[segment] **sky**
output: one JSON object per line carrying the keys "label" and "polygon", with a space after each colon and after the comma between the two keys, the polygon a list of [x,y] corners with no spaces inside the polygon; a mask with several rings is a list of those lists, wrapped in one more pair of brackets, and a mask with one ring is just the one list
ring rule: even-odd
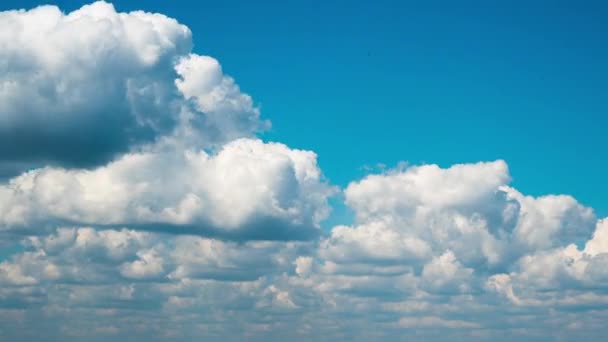
{"label": "sky", "polygon": [[[567,193],[595,209],[602,216],[608,215],[608,182],[604,181],[606,139],[604,135],[607,111],[608,48],[606,44],[608,6],[602,1],[575,3],[568,1],[520,1],[498,4],[481,1],[432,1],[425,4],[403,1],[348,2],[344,1],[265,1],[261,4],[249,1],[150,1],[115,1],[117,10],[128,11],[141,9],[163,13],[180,21],[191,29],[195,52],[210,55],[221,61],[223,67],[261,107],[265,118],[272,121],[273,129],[263,135],[264,140],[280,141],[292,146],[316,151],[325,174],[333,183],[346,186],[353,178],[363,176],[365,167],[380,164],[392,166],[404,160],[413,164],[432,163],[447,166],[456,163],[503,159],[509,163],[514,185],[530,194]],[[45,2],[25,0],[7,0],[0,3],[0,9],[29,8]],[[48,1],[67,11],[79,8],[86,1]]]}
{"label": "sky", "polygon": [[20,1],[0,2],[0,339],[32,341],[105,340],[110,336],[140,340],[188,340],[199,338],[234,340],[402,340],[410,337],[423,340],[592,340],[607,333],[603,323],[608,316],[608,216],[606,139],[608,79],[608,7],[604,2],[518,1],[500,4],[484,1],[377,2],[317,1],[118,1],[113,3],[76,1]]}

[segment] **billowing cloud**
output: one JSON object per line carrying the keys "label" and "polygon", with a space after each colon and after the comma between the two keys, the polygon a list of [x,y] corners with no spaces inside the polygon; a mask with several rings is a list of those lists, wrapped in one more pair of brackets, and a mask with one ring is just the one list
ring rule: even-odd
{"label": "billowing cloud", "polygon": [[17,170],[9,165],[42,166],[48,163],[73,167],[100,165],[136,146],[157,140],[160,136],[188,133],[199,144],[212,144],[246,136],[266,127],[267,123],[259,120],[259,112],[248,95],[241,93],[233,79],[223,74],[221,67],[215,59],[191,54],[191,32],[187,27],[164,15],[142,12],[118,13],[110,3],[97,2],[67,14],[52,6],[43,6],[27,11],[9,11],[0,13],[0,166],[0,171],[11,174]]}
{"label": "billowing cloud", "polygon": [[288,149],[285,145],[273,143],[266,144],[258,140],[241,139],[225,144],[217,154],[211,155],[201,150],[176,150],[172,147],[125,155],[105,166],[92,170],[69,170],[54,168],[44,168],[28,172],[0,186],[0,227],[6,230],[40,230],[47,222],[79,224],[98,226],[134,226],[149,230],[163,230],[169,232],[211,235],[234,239],[307,239],[318,234],[319,222],[329,214],[327,199],[334,190],[324,183],[313,152]]}
{"label": "billowing cloud", "polygon": [[498,340],[593,339],[605,335],[608,315],[608,219],[597,219],[593,210],[567,195],[527,196],[511,186],[507,163],[501,160],[440,167],[432,164],[396,168],[354,180],[343,190],[344,202],[354,214],[354,221],[321,228],[331,209],[328,200],[338,190],[324,179],[315,153],[257,139],[255,133],[268,127],[251,97],[244,93],[214,58],[193,53],[190,29],[163,15],[143,12],[119,13],[109,3],[97,2],[65,15],[55,6],[0,13],[0,340],[105,341],[111,338],[149,341],[217,339],[228,340]]}
{"label": "billowing cloud", "polygon": [[[441,340],[447,335],[486,340],[542,337],[553,323],[561,326],[553,332],[571,338],[601,333],[607,296],[605,220],[595,220],[592,211],[566,196],[526,197],[505,184],[510,179],[503,161],[461,165],[443,169],[431,165],[391,171],[354,182],[345,190],[347,204],[354,189],[364,215],[355,210],[357,219],[353,224],[336,226],[317,240],[302,241],[226,240],[203,234],[170,234],[164,231],[141,230],[142,226],[121,221],[127,228],[66,226],[23,237],[22,249],[0,263],[1,303],[12,326],[3,336],[37,339],[41,336],[24,329],[39,319],[51,319],[56,325],[45,328],[57,336],[72,339],[135,336],[140,339],[181,340],[202,336],[237,340],[246,336],[253,339],[288,337],[297,339],[322,338],[398,339],[404,336]],[[371,181],[390,182],[385,189],[402,189],[411,172],[424,179],[427,171],[448,189],[461,182],[453,177],[453,168],[496,173],[492,185],[460,187],[462,201],[425,201],[414,191],[400,196],[389,191],[371,192],[375,201],[387,201],[393,208],[377,204],[377,210],[366,207],[361,184],[376,190]],[[252,154],[252,146],[289,151],[285,146],[239,139],[224,148],[245,147],[247,157]],[[535,227],[545,238],[530,245],[520,231],[530,232],[530,212],[534,212]],[[19,313],[27,314],[20,321],[10,317]],[[85,214],[86,209],[64,211]],[[131,213],[111,210],[129,218]],[[73,203],[87,203],[86,196]],[[230,214],[220,214],[229,223]],[[227,223],[217,229],[232,229]],[[221,158],[223,151],[211,158]],[[65,178],[79,178],[72,173]]]}
{"label": "billowing cloud", "polygon": [[[369,320],[373,317],[384,317],[378,322],[367,322],[365,326],[400,330],[431,339],[443,340],[445,333],[434,336],[428,329],[448,329],[475,339],[514,338],[530,338],[547,328],[533,325],[529,318],[552,313],[556,321],[568,321],[571,310],[596,310],[607,304],[605,262],[605,220],[597,221],[592,210],[580,204],[570,196],[554,195],[535,197],[523,195],[507,185],[510,178],[504,161],[495,162],[456,165],[443,169],[435,165],[412,166],[366,177],[349,185],[345,190],[345,201],[354,211],[356,219],[353,225],[334,227],[312,255],[300,256],[294,263],[295,275],[289,280],[295,291],[311,291],[323,298],[326,312],[344,319],[357,326],[356,319]],[[559,331],[564,336],[575,336],[583,326],[596,332],[593,319],[581,320],[576,325]],[[507,331],[509,335],[501,336],[492,329]],[[498,325],[494,320],[504,320],[509,320]],[[349,316],[341,312],[349,308]],[[397,336],[388,332],[384,337]]]}

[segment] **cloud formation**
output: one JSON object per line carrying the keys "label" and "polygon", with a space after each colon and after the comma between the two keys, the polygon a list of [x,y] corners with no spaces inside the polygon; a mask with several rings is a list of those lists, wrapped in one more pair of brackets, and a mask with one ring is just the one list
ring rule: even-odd
{"label": "cloud formation", "polygon": [[248,139],[239,139],[226,144],[216,154],[210,155],[202,150],[178,149],[174,146],[156,146],[154,150],[125,155],[103,167],[90,170],[67,170],[60,168],[43,168],[28,172],[0,186],[0,229],[7,231],[41,231],[47,222],[91,225],[100,227],[115,226],[136,226],[142,229],[181,233],[215,235],[231,239],[251,238],[260,239],[306,239],[318,234],[319,222],[329,214],[327,199],[335,190],[325,184],[316,162],[316,155],[312,152],[290,149],[284,145]]}
{"label": "cloud formation", "polygon": [[[259,119],[259,112],[248,95],[242,93],[232,79],[224,74],[218,62],[214,58],[192,54],[191,32],[187,27],[164,15],[143,12],[117,13],[112,5],[104,2],[97,2],[67,14],[52,6],[43,6],[27,11],[6,11],[0,15],[0,162],[11,163],[20,162],[39,167],[49,163],[60,166],[79,167],[101,165],[139,145],[156,141],[159,136],[185,134],[192,136],[192,141],[204,146],[248,136],[269,125]],[[4,172],[13,171],[5,165]]]}
{"label": "cloud formation", "polygon": [[109,3],[97,2],[67,14],[52,6],[0,13],[0,170],[6,170],[0,189],[0,340],[64,341],[124,339],[152,341],[208,339],[239,340],[447,340],[511,340],[594,339],[604,335],[608,309],[608,219],[598,219],[593,211],[568,195],[528,196],[511,187],[507,163],[501,160],[440,167],[432,164],[396,168],[354,180],[342,191],[344,201],[354,214],[354,219],[323,230],[320,225],[330,212],[328,199],[339,190],[324,179],[315,153],[257,139],[255,133],[269,126],[254,103],[222,69],[218,60],[192,52],[190,29],[163,15],[142,12],[118,13]]}

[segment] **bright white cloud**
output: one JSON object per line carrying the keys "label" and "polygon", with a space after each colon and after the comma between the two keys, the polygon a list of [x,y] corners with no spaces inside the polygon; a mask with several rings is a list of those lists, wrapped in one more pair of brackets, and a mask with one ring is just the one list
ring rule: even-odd
{"label": "bright white cloud", "polygon": [[[65,15],[55,6],[43,6],[27,11],[9,11],[0,13],[0,162],[40,166],[48,162],[70,166],[97,166],[139,145],[157,140],[159,136],[178,135],[203,146],[247,136],[269,125],[259,120],[259,112],[248,95],[241,93],[232,78],[224,75],[218,62],[214,58],[192,54],[191,32],[187,27],[164,15],[142,12],[118,13],[110,3],[97,2]],[[16,172],[4,165],[5,172]],[[191,105],[189,99],[193,99],[196,105]]]}
{"label": "bright white cloud", "polygon": [[[428,327],[467,330],[472,334],[479,329],[495,326],[485,316],[531,315],[558,307],[593,307],[593,300],[604,303],[607,298],[601,291],[608,285],[603,250],[604,220],[596,221],[593,211],[581,205],[569,196],[526,197],[507,185],[510,178],[504,161],[458,165],[444,169],[431,165],[399,169],[376,175],[371,175],[349,185],[345,191],[346,201],[355,212],[356,222],[351,226],[337,226],[323,239],[314,257],[299,257],[294,264],[294,276],[290,283],[302,291],[314,291],[325,301],[328,311],[338,315],[339,308],[351,308],[351,315],[371,316],[388,315],[395,323],[391,326],[416,330]],[[526,306],[530,311],[516,312]],[[497,337],[491,332],[487,338]],[[515,327],[527,326],[521,322]]]}
{"label": "bright white cloud", "polygon": [[593,238],[586,243],[584,251],[588,254],[595,256],[596,255],[604,253],[608,253],[608,219],[598,220],[596,227]]}
{"label": "bright white cloud", "polygon": [[254,132],[269,127],[269,122],[259,120],[259,109],[254,106],[252,98],[248,95],[242,93],[232,78],[224,75],[218,61],[211,57],[192,54],[180,58],[174,69],[180,77],[174,81],[177,88],[185,98],[193,101],[197,110],[205,114],[204,120],[196,120],[197,113],[192,117],[193,125],[208,136],[220,140],[229,140],[243,136],[244,132]]}
{"label": "bright white cloud", "polygon": [[360,181],[351,183],[345,191],[347,204],[355,210],[359,219],[364,220],[373,216],[397,214],[401,216],[409,214],[415,215],[417,210],[421,211],[456,207],[461,208],[470,205],[476,206],[481,202],[494,194],[498,186],[506,184],[509,178],[507,165],[503,160],[489,163],[467,164],[455,165],[447,169],[442,169],[436,165],[413,166],[402,172],[398,170],[384,175],[371,175]]}
{"label": "bright white cloud", "polygon": [[246,238],[269,239],[300,239],[315,236],[320,221],[329,213],[327,199],[334,190],[324,183],[313,152],[289,149],[285,145],[273,143],[266,144],[258,140],[241,139],[228,143],[217,154],[211,155],[203,151],[164,149],[126,155],[106,166],[91,170],[68,170],[56,168],[44,168],[26,173],[0,186],[0,226],[4,229],[39,229],[46,222],[52,221],[101,226],[136,225],[148,230],[159,229],[174,233],[186,233],[218,235],[236,239]]}

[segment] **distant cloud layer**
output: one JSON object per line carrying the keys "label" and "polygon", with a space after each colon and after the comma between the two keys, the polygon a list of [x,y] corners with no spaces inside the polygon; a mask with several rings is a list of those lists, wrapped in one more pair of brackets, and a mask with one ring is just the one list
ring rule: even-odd
{"label": "distant cloud layer", "polygon": [[[590,209],[568,195],[528,196],[511,187],[508,165],[502,160],[440,167],[436,165],[400,167],[352,181],[344,190],[330,185],[322,175],[315,153],[259,140],[255,134],[269,127],[250,96],[244,93],[214,58],[193,53],[190,30],[169,17],[144,12],[118,13],[109,3],[97,2],[65,15],[55,6],[0,13],[0,174],[0,278],[0,339],[25,341],[136,340],[194,340],[199,339],[248,340],[509,340],[596,339],[605,334],[608,311],[608,219],[598,219]],[[356,217],[325,232],[320,225],[330,212],[329,198],[343,198]]]}

